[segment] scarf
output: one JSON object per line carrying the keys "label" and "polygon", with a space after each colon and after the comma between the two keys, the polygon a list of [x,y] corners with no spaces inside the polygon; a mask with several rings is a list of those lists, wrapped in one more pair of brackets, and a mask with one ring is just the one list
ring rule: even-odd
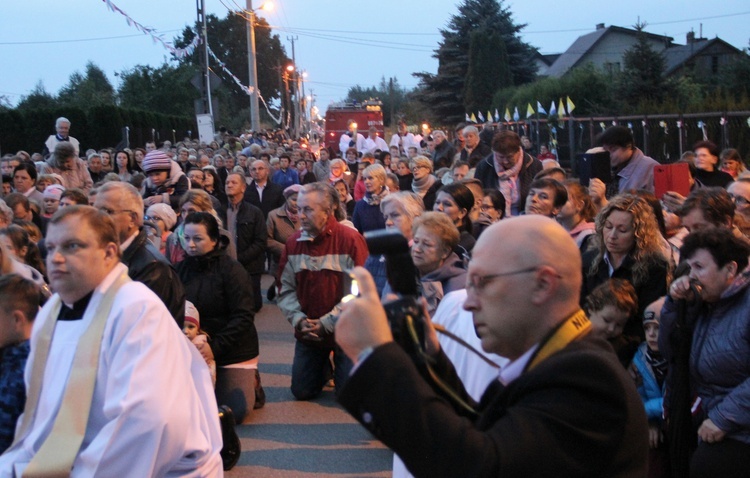
{"label": "scarf", "polygon": [[288,204],[285,204],[284,209],[286,213],[288,218],[295,224],[298,224],[299,220],[299,210],[293,213],[289,208]]}
{"label": "scarf", "polygon": [[385,186],[384,186],[379,194],[366,193],[364,199],[368,205],[373,206],[378,206],[383,198],[389,193],[389,189]]}
{"label": "scarf", "polygon": [[433,174],[429,174],[424,177],[425,178],[419,179],[414,178],[412,181],[412,191],[417,194],[423,199],[429,189],[430,189],[437,179]]}
{"label": "scarf", "polygon": [[666,360],[659,351],[653,351],[647,345],[645,354],[645,358],[652,370],[658,384],[661,387],[664,381],[667,371],[668,364]]}
{"label": "scarf", "polygon": [[511,215],[512,205],[517,204],[520,198],[520,192],[516,183],[519,174],[524,162],[525,156],[521,156],[523,157],[513,166],[510,169],[506,170],[493,159],[498,178],[498,190],[502,193],[506,200],[506,207],[505,216],[510,217]]}

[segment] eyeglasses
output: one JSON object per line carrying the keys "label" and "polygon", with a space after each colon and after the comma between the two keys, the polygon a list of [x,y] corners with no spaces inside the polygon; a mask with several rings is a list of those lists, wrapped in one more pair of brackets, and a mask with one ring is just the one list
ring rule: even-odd
{"label": "eyeglasses", "polygon": [[730,193],[729,195],[734,202],[738,205],[746,205],[750,204],[750,200],[742,196],[733,194]]}
{"label": "eyeglasses", "polygon": [[[467,291],[473,288],[476,293],[481,293],[488,284],[496,279],[503,277],[538,271],[541,266],[535,266],[524,269],[496,274],[480,275],[475,275],[467,276],[467,282],[466,287]],[[562,278],[560,274],[555,274],[555,277]]]}
{"label": "eyeglasses", "polygon": [[100,211],[106,214],[111,216],[123,213],[127,213],[135,215],[135,211],[129,210],[124,210],[116,211],[112,209],[105,207],[100,207],[99,210]]}
{"label": "eyeglasses", "polygon": [[412,171],[416,171],[423,168],[425,169],[429,169],[429,167],[424,165],[417,165],[411,168]]}

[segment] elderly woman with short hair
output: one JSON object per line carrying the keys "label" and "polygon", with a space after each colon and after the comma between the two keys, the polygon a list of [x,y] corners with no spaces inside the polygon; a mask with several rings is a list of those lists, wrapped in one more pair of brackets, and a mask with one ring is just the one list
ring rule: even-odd
{"label": "elderly woman with short hair", "polygon": [[426,210],[432,210],[437,195],[437,191],[442,187],[442,183],[432,174],[433,170],[433,164],[431,160],[424,156],[417,156],[410,162],[409,166],[412,172],[413,176],[411,189],[422,198]]}
{"label": "elderly woman with short hair", "polygon": [[[407,240],[411,245],[412,239],[412,222],[424,212],[424,205],[420,197],[412,192],[402,191],[386,195],[380,203],[380,210],[385,222],[385,228],[391,230],[398,230]],[[389,292],[391,287],[388,287],[384,255],[370,255],[363,266],[372,274],[379,295],[383,297],[384,291]]]}
{"label": "elderly woman with short hair", "polygon": [[71,143],[67,142],[61,142],[56,145],[54,152],[47,161],[41,164],[39,171],[42,174],[59,174],[63,179],[63,185],[66,189],[71,188],[78,188],[87,192],[92,188],[93,184],[88,168],[85,162],[77,157],[75,149]]}

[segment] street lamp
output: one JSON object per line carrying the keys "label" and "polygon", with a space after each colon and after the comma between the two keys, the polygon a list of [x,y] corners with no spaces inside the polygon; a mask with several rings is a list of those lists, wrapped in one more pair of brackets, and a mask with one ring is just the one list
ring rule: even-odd
{"label": "street lamp", "polygon": [[[249,18],[247,25],[248,64],[249,76],[249,86],[252,90],[250,93],[250,111],[251,129],[256,132],[260,130],[259,113],[258,88],[255,37],[255,31],[254,27],[255,21],[255,11],[252,7],[252,0],[246,0],[246,8]],[[273,3],[269,2],[264,2],[258,10],[269,11],[273,9]]]}

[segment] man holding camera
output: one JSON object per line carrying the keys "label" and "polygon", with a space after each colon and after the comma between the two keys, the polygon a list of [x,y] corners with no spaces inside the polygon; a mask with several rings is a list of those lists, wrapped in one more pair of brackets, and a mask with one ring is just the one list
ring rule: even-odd
{"label": "man holding camera", "polygon": [[425,352],[433,358],[432,370],[476,411],[454,405],[448,394],[420,371],[394,339],[371,277],[362,268],[354,270],[362,296],[345,304],[336,328],[336,341],[355,364],[354,371],[338,398],[354,417],[399,455],[414,476],[646,476],[648,444],[647,421],[636,389],[607,343],[589,333],[591,325],[578,305],[582,269],[577,247],[565,230],[550,218],[533,215],[502,221],[487,229],[476,244],[468,271],[467,296],[463,307],[472,312],[474,325],[484,350],[510,359],[477,405],[471,401],[438,344],[433,328],[426,324]]}

